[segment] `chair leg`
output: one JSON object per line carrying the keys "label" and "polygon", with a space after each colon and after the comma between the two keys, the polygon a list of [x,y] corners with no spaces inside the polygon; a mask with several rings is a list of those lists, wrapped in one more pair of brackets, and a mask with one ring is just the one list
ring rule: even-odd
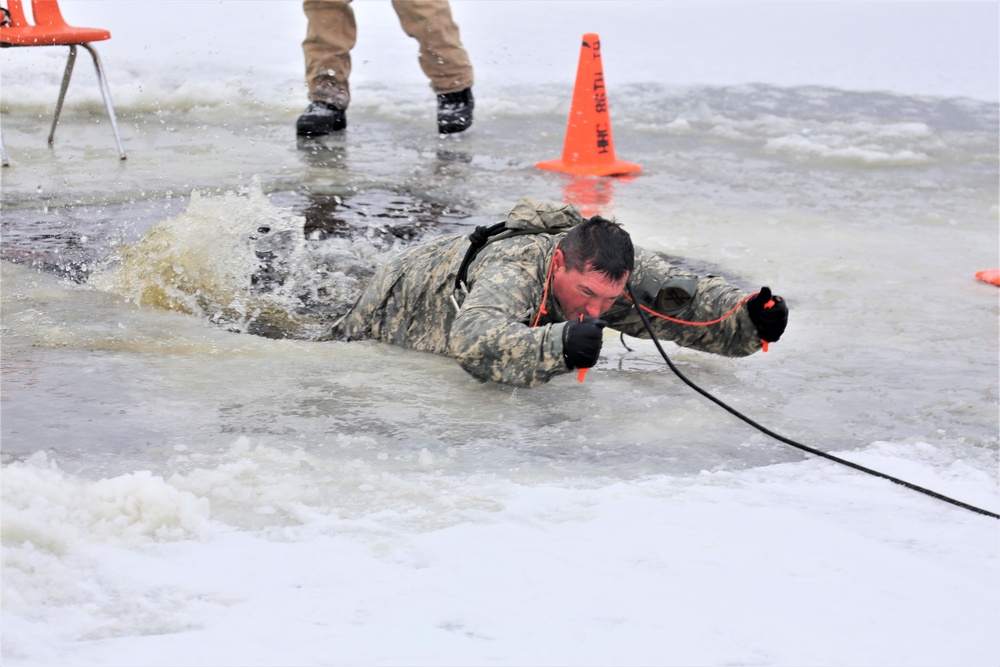
{"label": "chair leg", "polygon": [[[99,84],[115,137],[120,157],[123,161],[127,156],[120,135],[108,85],[98,53],[89,43],[80,43],[92,56]],[[61,112],[66,92],[71,78],[76,57],[76,44],[69,45],[70,52],[62,82],[53,122],[47,142],[52,145],[54,141],[54,135]]]}
{"label": "chair leg", "polygon": [[2,132],[2,128],[0,128],[0,157],[2,157],[2,167],[9,167],[10,165],[9,161],[3,141]]}
{"label": "chair leg", "polygon": [[98,53],[89,43],[83,43],[82,46],[89,51],[92,57],[95,67],[101,90],[114,134],[121,160],[125,160],[127,156],[121,139],[116,117],[111,98],[110,91]]}
{"label": "chair leg", "polygon": [[72,43],[69,47],[70,51],[63,77],[59,96],[56,108],[53,122],[48,139],[48,144],[52,145],[54,141],[54,135],[70,80],[71,78],[76,57],[76,45]]}

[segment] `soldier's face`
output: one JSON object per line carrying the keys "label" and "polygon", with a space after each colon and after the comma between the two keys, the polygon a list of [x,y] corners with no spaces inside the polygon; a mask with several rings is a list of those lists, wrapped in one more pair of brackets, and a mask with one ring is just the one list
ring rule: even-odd
{"label": "soldier's face", "polygon": [[580,315],[598,317],[610,308],[622,293],[628,278],[627,274],[619,281],[609,281],[606,275],[596,270],[578,271],[567,267],[561,250],[556,249],[551,288],[554,296],[569,320],[579,319]]}

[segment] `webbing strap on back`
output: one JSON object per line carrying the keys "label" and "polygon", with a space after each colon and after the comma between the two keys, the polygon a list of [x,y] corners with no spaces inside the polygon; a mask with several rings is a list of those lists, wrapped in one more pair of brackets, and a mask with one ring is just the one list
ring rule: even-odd
{"label": "webbing strap on back", "polygon": [[455,285],[455,290],[463,289],[467,291],[467,277],[468,269],[480,250],[490,241],[490,238],[500,233],[506,229],[506,221],[493,224],[492,226],[477,226],[473,232],[469,235],[470,246],[461,264],[456,276]]}

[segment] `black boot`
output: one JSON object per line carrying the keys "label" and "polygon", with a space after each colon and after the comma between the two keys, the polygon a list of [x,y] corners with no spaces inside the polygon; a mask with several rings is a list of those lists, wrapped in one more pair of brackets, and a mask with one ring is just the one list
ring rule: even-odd
{"label": "black boot", "polygon": [[473,118],[474,101],[471,87],[461,91],[437,95],[438,112],[437,119],[439,133],[446,134],[461,132],[469,128],[472,124]]}
{"label": "black boot", "polygon": [[296,126],[298,137],[317,137],[344,130],[347,124],[345,110],[336,108],[326,102],[314,101],[309,105],[298,119]]}

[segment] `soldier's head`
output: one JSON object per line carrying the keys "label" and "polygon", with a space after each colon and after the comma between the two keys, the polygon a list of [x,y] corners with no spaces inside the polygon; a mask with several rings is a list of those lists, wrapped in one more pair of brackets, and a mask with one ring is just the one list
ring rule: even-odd
{"label": "soldier's head", "polygon": [[568,319],[576,319],[581,315],[597,317],[607,310],[621,294],[629,277],[634,269],[634,249],[629,235],[619,224],[598,216],[594,216],[571,229],[558,245],[553,259],[552,292]]}

